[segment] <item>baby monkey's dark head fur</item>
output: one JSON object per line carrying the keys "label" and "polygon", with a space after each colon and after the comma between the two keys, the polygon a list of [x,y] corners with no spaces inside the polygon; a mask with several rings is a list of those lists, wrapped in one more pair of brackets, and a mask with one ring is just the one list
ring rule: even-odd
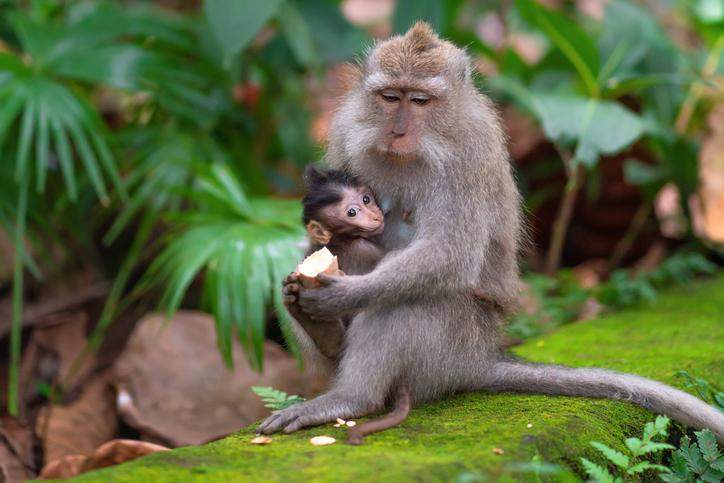
{"label": "baby monkey's dark head fur", "polygon": [[304,176],[307,192],[302,201],[303,207],[303,221],[313,243],[325,245],[331,242],[352,238],[369,238],[380,234],[384,228],[384,217],[370,189],[354,177],[338,170],[323,170],[310,165],[305,172]]}

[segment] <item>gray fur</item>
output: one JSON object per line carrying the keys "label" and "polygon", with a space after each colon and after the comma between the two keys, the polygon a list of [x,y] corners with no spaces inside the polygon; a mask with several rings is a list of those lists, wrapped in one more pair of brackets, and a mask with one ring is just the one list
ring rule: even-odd
{"label": "gray fur", "polygon": [[[698,399],[660,383],[634,376],[596,369],[574,369],[509,361],[500,352],[500,331],[508,302],[516,298],[519,282],[517,259],[522,230],[520,199],[514,180],[499,119],[489,100],[475,89],[469,74],[469,61],[463,51],[437,39],[456,60],[465,59],[464,65],[446,71],[447,85],[422,126],[418,159],[406,164],[390,162],[373,150],[380,136],[381,116],[374,92],[366,89],[364,80],[373,75],[376,83],[387,74],[376,68],[376,53],[385,43],[378,44],[365,64],[359,84],[344,99],[331,124],[327,161],[334,168],[349,170],[372,188],[382,205],[389,206],[382,242],[387,254],[371,273],[337,278],[324,288],[300,291],[300,305],[308,313],[320,317],[356,312],[345,336],[345,347],[335,378],[327,394],[271,415],[258,429],[264,433],[296,431],[302,427],[367,415],[383,408],[394,384],[408,383],[415,406],[460,391],[481,390],[588,396],[622,399],[668,415],[696,428],[710,427],[720,441],[724,438],[724,415]],[[501,305],[483,306],[472,297],[473,289],[481,289]],[[412,217],[404,222],[402,214],[411,209]]]}

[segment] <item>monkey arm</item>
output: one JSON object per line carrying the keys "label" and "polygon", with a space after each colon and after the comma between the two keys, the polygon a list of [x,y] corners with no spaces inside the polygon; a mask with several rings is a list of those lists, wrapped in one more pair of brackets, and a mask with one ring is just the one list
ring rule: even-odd
{"label": "monkey arm", "polygon": [[479,271],[475,267],[480,265],[479,253],[484,245],[482,241],[474,248],[470,245],[462,247],[434,238],[415,241],[407,248],[388,254],[373,271],[365,275],[338,277],[319,277],[325,286],[315,289],[301,289],[299,295],[299,302],[303,311],[315,318],[346,314],[372,304],[382,304],[395,303],[402,300],[427,297],[435,294],[472,292],[478,283]]}

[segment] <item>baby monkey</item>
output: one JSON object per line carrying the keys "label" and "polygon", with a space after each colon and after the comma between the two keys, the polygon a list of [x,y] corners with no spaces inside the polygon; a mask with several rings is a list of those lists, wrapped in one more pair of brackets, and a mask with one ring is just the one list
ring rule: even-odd
{"label": "baby monkey", "polygon": [[[325,246],[336,256],[341,272],[353,275],[363,274],[372,270],[384,255],[376,239],[384,229],[384,216],[371,190],[353,177],[337,170],[323,170],[310,166],[305,173],[305,181],[308,191],[303,200],[303,220],[309,236],[310,246],[306,256]],[[284,282],[284,299],[287,309],[312,339],[321,353],[336,362],[342,347],[348,318],[336,318],[332,320],[311,320],[297,305],[297,296],[300,286],[297,274],[292,274]],[[349,444],[361,444],[363,436],[399,425],[407,416],[410,409],[410,395],[407,386],[400,386],[393,396],[393,412],[349,429]]]}

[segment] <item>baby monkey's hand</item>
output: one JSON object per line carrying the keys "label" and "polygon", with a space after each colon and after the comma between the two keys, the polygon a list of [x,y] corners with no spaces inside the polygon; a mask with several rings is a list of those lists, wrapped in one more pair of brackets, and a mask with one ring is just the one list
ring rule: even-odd
{"label": "baby monkey's hand", "polygon": [[299,277],[299,273],[293,272],[284,279],[282,283],[283,302],[288,311],[293,317],[298,318],[303,315],[300,307],[298,303],[299,300],[298,295],[301,287]]}

